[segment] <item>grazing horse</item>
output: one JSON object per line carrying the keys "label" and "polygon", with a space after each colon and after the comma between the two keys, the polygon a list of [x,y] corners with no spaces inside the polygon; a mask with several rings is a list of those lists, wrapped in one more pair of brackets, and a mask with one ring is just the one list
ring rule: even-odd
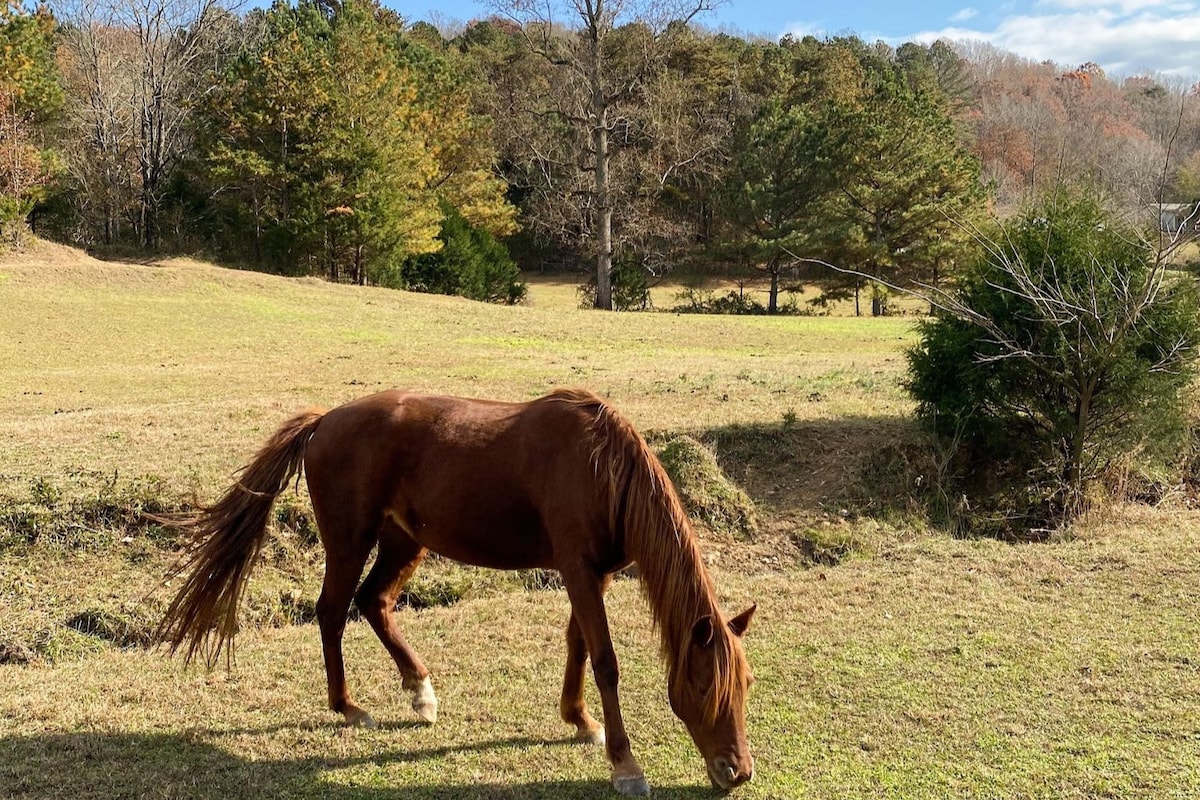
{"label": "grazing horse", "polygon": [[[571,605],[560,713],[581,740],[606,744],[614,787],[623,794],[648,794],[649,786],[630,748],[618,699],[618,668],[602,597],[615,572],[635,562],[661,640],[671,707],[690,732],[715,787],[727,790],[752,778],[753,762],[746,741],[745,702],[751,678],[741,641],[756,607],[727,620],[723,617],[686,513],[663,467],[631,424],[595,395],[579,390],[560,390],[531,402],[511,403],[385,391],[327,411],[305,410],[282,425],[219,501],[179,523],[195,537],[192,552],[176,574],[187,574],[158,631],[173,652],[183,646],[188,660],[199,654],[212,665],[225,645],[232,650],[238,604],[264,536],[272,503],[303,467],[327,561],[317,606],[330,706],[352,724],[375,726],[373,718],[352,699],[345,680],[342,639],[352,599],[395,661],[416,713],[431,724],[436,719],[437,703],[428,670],[397,628],[392,612],[401,589],[430,550],[459,562],[501,569],[550,568],[560,571]],[[604,728],[588,713],[583,696],[583,674],[589,655],[602,703]],[[375,562],[359,585],[368,554],[377,545]]]}

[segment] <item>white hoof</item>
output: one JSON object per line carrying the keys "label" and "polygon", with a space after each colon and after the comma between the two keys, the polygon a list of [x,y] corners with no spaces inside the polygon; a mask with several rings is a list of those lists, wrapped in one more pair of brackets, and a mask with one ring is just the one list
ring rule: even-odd
{"label": "white hoof", "polygon": [[438,701],[433,690],[430,678],[426,677],[422,680],[414,694],[412,705],[414,712],[424,721],[430,724],[435,723],[437,719]]}
{"label": "white hoof", "polygon": [[648,782],[644,776],[638,775],[636,776],[614,776],[613,780],[613,784],[618,793],[625,796],[650,796],[650,788]]}

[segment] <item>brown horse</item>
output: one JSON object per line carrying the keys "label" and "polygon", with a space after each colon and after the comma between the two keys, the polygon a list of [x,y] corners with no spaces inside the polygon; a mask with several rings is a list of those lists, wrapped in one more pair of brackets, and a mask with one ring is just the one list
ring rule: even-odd
{"label": "brown horse", "polygon": [[[331,707],[352,724],[376,725],[370,715],[352,700],[344,676],[342,640],[350,602],[356,603],[396,663],[417,714],[432,724],[438,709],[428,670],[400,632],[391,613],[401,590],[429,550],[462,562],[501,569],[550,568],[560,571],[571,605],[560,712],[582,740],[606,744],[615,788],[626,795],[650,792],[624,729],[618,697],[618,670],[602,596],[615,572],[635,562],[661,638],[671,707],[690,732],[715,787],[726,790],[751,779],[754,764],[746,742],[745,699],[752,679],[740,640],[756,608],[725,621],[682,504],[663,468],[631,424],[593,394],[564,389],[528,403],[507,403],[387,391],[327,411],[306,411],[290,419],[274,434],[223,498],[183,523],[196,537],[195,549],[179,572],[189,571],[159,630],[172,651],[184,646],[188,660],[199,653],[212,665],[225,644],[232,648],[238,604],[260,546],[273,502],[303,466],[326,558],[326,572],[317,608]],[[583,672],[589,655],[602,703],[604,728],[589,714],[583,699]],[[359,586],[366,559],[377,544],[379,553]]]}

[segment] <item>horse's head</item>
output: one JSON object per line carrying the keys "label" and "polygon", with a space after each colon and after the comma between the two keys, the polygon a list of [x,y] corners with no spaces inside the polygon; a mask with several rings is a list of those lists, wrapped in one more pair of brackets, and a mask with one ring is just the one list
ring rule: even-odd
{"label": "horse's head", "polygon": [[705,760],[710,781],[718,789],[729,790],[751,779],[754,763],[747,744],[745,713],[747,693],[753,678],[747,663],[741,641],[757,606],[753,606],[725,623],[716,615],[706,615],[699,618],[691,628],[689,640],[684,643],[668,679],[668,692],[672,709],[685,725]]}

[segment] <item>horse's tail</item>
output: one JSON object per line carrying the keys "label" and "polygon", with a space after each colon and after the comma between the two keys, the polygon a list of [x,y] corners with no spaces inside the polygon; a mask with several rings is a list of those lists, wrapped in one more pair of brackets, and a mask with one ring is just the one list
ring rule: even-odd
{"label": "horse's tail", "polygon": [[237,629],[237,609],[252,568],[266,536],[269,514],[277,497],[302,468],[306,447],[325,412],[319,409],[303,412],[286,421],[243,470],[239,480],[214,504],[182,518],[167,521],[187,533],[193,542],[190,552],[171,573],[171,578],[186,574],[185,580],[166,612],[157,632],[158,640],[166,643],[173,654],[183,646],[189,663],[198,652],[210,667],[215,664],[222,649],[228,646],[227,657],[232,659],[233,639]]}

